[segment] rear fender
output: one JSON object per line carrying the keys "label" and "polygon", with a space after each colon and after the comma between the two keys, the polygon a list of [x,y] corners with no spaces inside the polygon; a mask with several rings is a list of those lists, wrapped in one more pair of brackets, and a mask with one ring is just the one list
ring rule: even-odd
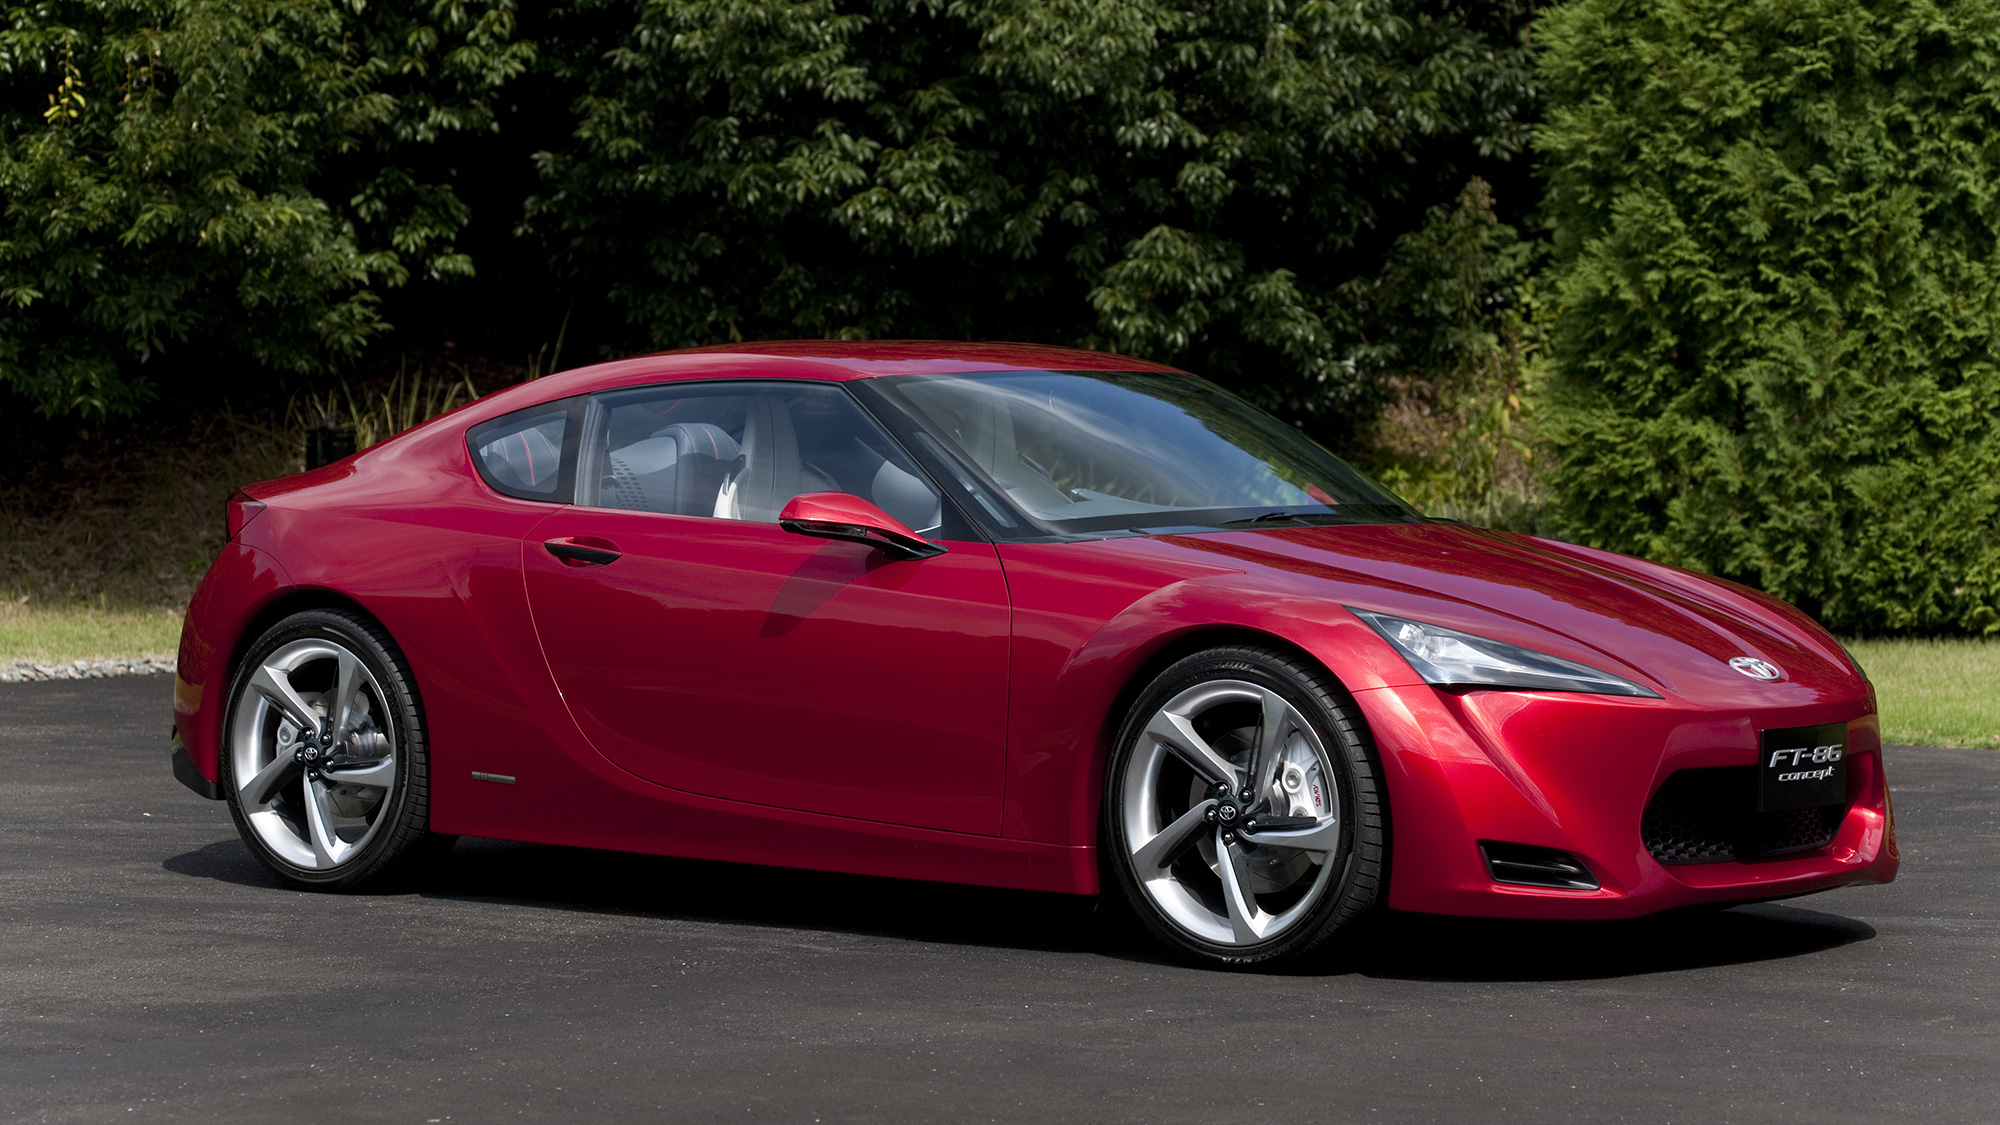
{"label": "rear fender", "polygon": [[243,646],[253,639],[245,636],[261,613],[292,589],[288,576],[272,556],[240,541],[227,543],[200,583],[186,614],[177,657],[174,687],[174,725],[189,763],[202,778],[212,782],[219,780],[219,747],[233,668]]}

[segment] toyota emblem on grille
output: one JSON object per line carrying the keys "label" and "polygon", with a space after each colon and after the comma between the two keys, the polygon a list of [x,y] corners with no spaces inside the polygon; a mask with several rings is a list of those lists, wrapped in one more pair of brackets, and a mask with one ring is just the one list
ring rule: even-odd
{"label": "toyota emblem on grille", "polygon": [[1782,678],[1782,670],[1770,663],[1753,657],[1741,656],[1729,661],[1730,666],[1745,676],[1764,681],[1773,681]]}

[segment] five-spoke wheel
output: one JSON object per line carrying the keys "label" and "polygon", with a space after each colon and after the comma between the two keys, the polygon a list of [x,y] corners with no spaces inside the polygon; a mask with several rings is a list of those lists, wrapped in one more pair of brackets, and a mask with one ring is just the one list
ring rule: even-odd
{"label": "five-spoke wheel", "polygon": [[237,823],[253,850],[284,878],[299,884],[348,888],[378,877],[426,841],[428,805],[422,715],[406,665],[386,634],[372,622],[346,611],[314,610],[284,619],[253,645],[236,677],[226,729],[223,785]]}
{"label": "five-spoke wheel", "polygon": [[1168,669],[1140,696],[1124,725],[1109,772],[1105,806],[1107,846],[1117,878],[1144,922],[1171,947],[1197,960],[1236,964],[1295,962],[1374,906],[1383,867],[1385,832],[1373,752],[1351,701],[1322,671],[1284,654],[1251,646],[1197,653]]}

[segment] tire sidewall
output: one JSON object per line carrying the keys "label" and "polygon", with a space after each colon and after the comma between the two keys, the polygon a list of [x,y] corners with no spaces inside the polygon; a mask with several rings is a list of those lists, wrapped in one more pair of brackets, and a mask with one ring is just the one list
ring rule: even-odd
{"label": "tire sidewall", "polygon": [[[377,878],[424,835],[428,819],[427,757],[421,704],[403,657],[379,628],[353,614],[336,610],[309,610],[287,617],[265,632],[248,650],[233,679],[225,716],[218,773],[235,823],[253,853],[282,878],[296,885],[325,889],[352,889]],[[357,655],[389,698],[383,701],[394,733],[397,759],[396,779],[388,807],[381,811],[377,829],[358,857],[332,870],[303,868],[274,852],[263,842],[242,808],[235,771],[233,738],[239,709],[246,704],[247,685],[256,668],[280,647],[301,639],[335,640]]]}
{"label": "tire sidewall", "polygon": [[[1373,907],[1378,879],[1357,888],[1365,850],[1361,845],[1366,828],[1360,805],[1364,782],[1379,776],[1370,742],[1349,697],[1327,677],[1302,667],[1299,660],[1261,648],[1229,646],[1196,653],[1170,666],[1140,692],[1121,725],[1105,777],[1101,836],[1107,863],[1126,901],[1151,933],[1184,960],[1210,967],[1278,967],[1299,962]],[[1146,723],[1163,705],[1188,688],[1217,679],[1242,680],[1276,692],[1308,720],[1331,760],[1342,827],[1342,849],[1333,861],[1339,865],[1309,913],[1272,941],[1249,947],[1220,945],[1187,932],[1165,915],[1132,873],[1122,807],[1122,790]]]}

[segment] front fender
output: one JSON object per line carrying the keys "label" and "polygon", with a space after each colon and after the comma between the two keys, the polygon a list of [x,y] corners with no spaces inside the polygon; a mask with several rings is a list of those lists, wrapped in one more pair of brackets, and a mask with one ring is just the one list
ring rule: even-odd
{"label": "front fender", "polygon": [[1325,667],[1350,692],[1419,682],[1413,670],[1368,627],[1334,601],[1204,560],[1192,561],[1161,540],[1148,550],[1121,541],[1113,551],[1093,551],[1097,544],[1009,545],[1002,549],[1016,610],[1008,773],[1001,830],[1006,837],[1076,846],[1095,845],[1103,774],[1124,706],[1163,659],[1199,647],[1204,636],[1223,643],[1261,638],[1302,652]]}

